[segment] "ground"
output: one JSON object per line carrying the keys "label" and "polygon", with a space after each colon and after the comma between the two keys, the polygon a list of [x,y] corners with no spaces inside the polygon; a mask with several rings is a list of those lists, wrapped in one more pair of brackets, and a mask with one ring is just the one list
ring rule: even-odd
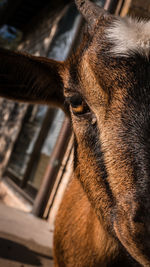
{"label": "ground", "polygon": [[32,267],[36,266],[51,267],[53,266],[52,253],[52,233],[47,222],[37,218],[32,215],[32,214],[18,210],[0,203],[0,217],[1,215],[0,224],[0,267]]}

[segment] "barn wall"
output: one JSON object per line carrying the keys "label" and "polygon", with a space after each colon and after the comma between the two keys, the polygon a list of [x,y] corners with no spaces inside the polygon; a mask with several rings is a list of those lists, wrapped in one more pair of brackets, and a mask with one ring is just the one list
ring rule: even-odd
{"label": "barn wall", "polygon": [[131,3],[130,8],[128,14],[134,17],[135,16],[139,18],[149,18],[150,20],[150,1],[148,0],[132,0]]}
{"label": "barn wall", "polygon": [[[20,104],[0,98],[0,145],[1,143],[0,150],[0,176],[1,178],[10,158],[15,142],[17,139],[19,134],[22,127],[23,119],[26,113],[29,104]],[[23,50],[36,55],[47,56],[47,52],[50,44],[57,29],[57,25],[66,8],[64,6],[60,5],[55,11],[50,9],[51,10],[46,10],[46,15],[39,16],[37,22],[34,18],[34,32],[32,32],[30,28],[30,33],[26,35],[24,41],[19,45],[18,49]],[[36,30],[35,26],[36,22],[38,26]],[[32,29],[32,24],[31,27]]]}
{"label": "barn wall", "polygon": [[0,176],[2,176],[3,172],[4,171],[10,157],[13,147],[13,146],[20,131],[22,123],[27,107],[27,106],[28,105],[15,103],[11,101],[5,101],[7,100],[1,98],[0,101]]}

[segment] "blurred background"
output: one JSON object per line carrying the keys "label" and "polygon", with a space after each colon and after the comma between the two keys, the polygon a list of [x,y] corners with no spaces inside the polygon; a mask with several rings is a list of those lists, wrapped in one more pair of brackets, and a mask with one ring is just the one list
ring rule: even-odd
{"label": "blurred background", "polygon": [[[0,98],[0,212],[1,216],[0,225],[0,266],[4,267],[7,266],[52,266],[52,242],[55,216],[64,192],[72,173],[73,145],[73,136],[71,130],[70,123],[62,111],[48,106],[17,103]],[[57,0],[53,1],[45,0],[0,0],[0,47],[15,50],[25,51],[36,56],[42,56],[59,60],[64,60],[74,51],[80,43],[80,36],[85,22],[79,14],[72,0]],[[144,1],[140,0],[110,0],[109,3],[111,12],[116,13],[122,16],[129,14],[133,16],[150,18],[150,4],[149,0]],[[98,4],[103,7],[106,0],[99,0]]]}

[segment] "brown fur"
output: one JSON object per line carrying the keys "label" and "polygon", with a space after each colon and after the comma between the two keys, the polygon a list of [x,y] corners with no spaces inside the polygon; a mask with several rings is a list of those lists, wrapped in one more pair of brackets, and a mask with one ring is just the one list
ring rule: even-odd
{"label": "brown fur", "polygon": [[[16,100],[29,101],[39,103],[54,104],[64,109],[71,118],[75,139],[74,175],[66,191],[56,219],[54,239],[54,251],[55,267],[91,267],[150,266],[150,192],[149,179],[150,173],[149,169],[150,163],[149,153],[150,145],[149,115],[150,97],[149,88],[150,80],[148,59],[137,53],[131,53],[130,57],[116,56],[110,53],[113,44],[107,39],[106,29],[117,19],[102,12],[97,18],[96,6],[92,4],[91,8],[92,12],[86,9],[86,1],[82,0],[78,5],[87,20],[92,26],[86,34],[82,43],[76,54],[63,63],[4,50],[0,51],[1,60],[0,67],[0,95]],[[65,99],[68,104],[63,104]],[[87,2],[89,8],[90,2]]]}
{"label": "brown fur", "polygon": [[[57,220],[55,226],[57,230],[55,234],[54,246],[57,247],[55,257],[55,264],[59,266],[95,266],[99,266],[103,267],[112,261],[115,255],[118,251],[118,246],[113,238],[105,231],[103,227],[103,223],[99,221],[84,192],[79,182],[76,178],[73,178],[66,192],[60,207],[58,215],[59,220]],[[63,243],[63,251],[61,246],[58,245]],[[67,230],[71,228],[71,233]],[[69,251],[66,255],[65,251]]]}

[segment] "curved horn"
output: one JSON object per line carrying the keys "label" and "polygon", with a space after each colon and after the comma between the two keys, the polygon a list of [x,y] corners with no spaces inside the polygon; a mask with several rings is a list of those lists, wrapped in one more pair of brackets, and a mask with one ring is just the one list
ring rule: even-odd
{"label": "curved horn", "polygon": [[90,23],[91,24],[95,24],[96,20],[100,18],[101,16],[103,19],[108,16],[108,13],[102,8],[88,0],[75,0],[77,7],[80,13],[82,14],[86,21]]}

